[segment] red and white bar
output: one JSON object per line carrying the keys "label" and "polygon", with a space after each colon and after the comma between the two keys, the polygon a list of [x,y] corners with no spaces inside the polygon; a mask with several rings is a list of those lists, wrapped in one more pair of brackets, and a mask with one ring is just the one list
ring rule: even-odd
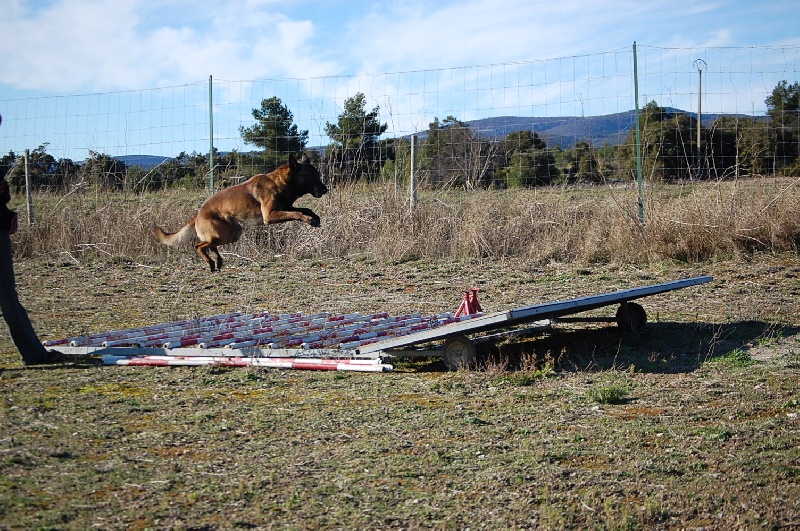
{"label": "red and white bar", "polygon": [[106,365],[149,366],[210,366],[247,367],[257,367],[308,370],[320,370],[362,372],[393,372],[393,365],[382,363],[381,358],[368,359],[295,358],[261,357],[194,356],[126,356],[106,355],[101,358]]}

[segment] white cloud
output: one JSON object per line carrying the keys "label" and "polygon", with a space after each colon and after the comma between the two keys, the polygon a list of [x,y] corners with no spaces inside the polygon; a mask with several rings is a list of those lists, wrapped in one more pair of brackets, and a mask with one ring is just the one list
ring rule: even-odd
{"label": "white cloud", "polygon": [[31,10],[18,1],[14,3],[15,8],[1,18],[0,27],[3,53],[0,57],[0,81],[19,87],[53,91],[60,91],[73,89],[97,76],[116,77],[119,70],[107,57],[123,57],[127,55],[124,45],[131,37],[130,29],[119,21],[129,21],[136,18],[130,2],[100,3],[88,1],[59,2],[38,11]]}
{"label": "white cloud", "polygon": [[[552,4],[519,0],[496,2],[473,0],[446,3],[414,4],[385,4],[366,15],[364,19],[351,24],[349,28],[352,55],[362,56],[361,71],[372,72],[437,68],[541,59],[604,51],[617,48],[619,44],[609,45],[610,40],[629,45],[634,38],[621,37],[619,29],[608,30],[619,21],[619,12],[606,3],[588,4],[582,1],[568,0]],[[636,4],[631,4],[628,13],[636,13]]]}
{"label": "white cloud", "polygon": [[0,25],[0,85],[16,89],[33,89],[47,93],[86,92],[184,84],[205,79],[210,74],[222,79],[294,78],[436,69],[586,55],[629,47],[635,39],[644,45],[677,47],[741,45],[741,35],[768,34],[769,42],[748,42],[744,45],[769,44],[785,38],[755,28],[749,19],[755,10],[768,21],[757,27],[769,27],[787,19],[787,3],[764,6],[724,0],[705,2],[654,0],[645,3],[633,0],[533,2],[526,0],[467,0],[368,2],[329,0],[319,3],[297,0],[162,0],[158,3],[141,0],[54,0],[43,4],[33,0],[5,0]]}
{"label": "white cloud", "polygon": [[[307,20],[291,20],[284,15],[269,10],[275,2],[250,0],[239,2],[206,3],[175,1],[153,6],[146,2],[134,0],[59,0],[38,10],[19,0],[15,0],[4,12],[0,25],[0,82],[16,88],[55,92],[116,90],[198,81],[211,74],[233,79],[326,75],[334,70],[334,64],[316,59],[309,44],[314,35],[314,24]],[[185,12],[187,17],[172,17],[162,21],[161,16]]]}

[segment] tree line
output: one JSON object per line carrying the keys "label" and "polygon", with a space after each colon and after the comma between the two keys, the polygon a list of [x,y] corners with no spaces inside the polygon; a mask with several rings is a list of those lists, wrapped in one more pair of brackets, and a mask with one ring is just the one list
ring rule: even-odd
{"label": "tree line", "polygon": [[[673,112],[652,101],[639,113],[644,178],[649,180],[722,179],[754,174],[775,174],[800,175],[800,83],[780,82],[766,99],[767,117],[722,116],[700,129],[700,143],[697,142],[697,118],[682,112]],[[569,147],[551,146],[533,130],[514,131],[501,139],[484,138],[453,115],[440,120],[437,116],[419,136],[417,160],[419,186],[434,188],[530,187],[566,183],[633,179],[636,172],[635,129],[620,146],[594,146],[588,139]],[[380,122],[380,106],[369,109],[363,92],[347,99],[335,123],[326,122],[325,131],[331,142],[322,149],[308,150],[309,131],[299,129],[290,110],[276,97],[265,99],[252,112],[254,125],[238,129],[244,142],[257,148],[248,152],[214,153],[214,173],[222,187],[272,169],[285,162],[289,154],[307,151],[331,185],[409,178],[411,162],[411,138],[380,139],[388,125]],[[27,167],[32,184],[38,189],[67,190],[82,186],[95,186],[111,190],[155,190],[171,187],[206,187],[210,170],[208,154],[182,153],[151,169],[129,166],[107,154],[90,152],[90,157],[82,163],[51,157],[45,143],[29,152]],[[0,172],[17,190],[25,185],[22,156],[11,151],[0,159]]]}

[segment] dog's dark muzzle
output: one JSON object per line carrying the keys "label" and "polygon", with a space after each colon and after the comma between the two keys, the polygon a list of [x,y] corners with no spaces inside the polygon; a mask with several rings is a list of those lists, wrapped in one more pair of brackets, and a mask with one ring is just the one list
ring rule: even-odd
{"label": "dog's dark muzzle", "polygon": [[321,183],[319,185],[314,187],[312,194],[315,198],[319,198],[321,197],[328,192],[328,187]]}

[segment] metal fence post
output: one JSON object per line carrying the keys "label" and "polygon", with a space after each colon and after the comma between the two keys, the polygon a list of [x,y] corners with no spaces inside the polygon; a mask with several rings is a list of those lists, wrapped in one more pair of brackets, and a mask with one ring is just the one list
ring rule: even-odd
{"label": "metal fence post", "polygon": [[696,144],[697,154],[696,158],[697,162],[697,168],[698,178],[703,178],[702,163],[703,165],[701,132],[702,130],[701,122],[702,118],[702,71],[706,66],[706,62],[701,59],[697,59],[694,63],[698,71],[698,97],[697,120],[697,135]]}
{"label": "metal fence post", "polygon": [[24,168],[25,180],[26,196],[28,220],[28,226],[31,227],[34,223],[34,214],[33,203],[29,170],[29,151],[27,148],[24,153]]}
{"label": "metal fence post", "polygon": [[210,143],[209,152],[209,183],[210,193],[213,194],[215,189],[214,178],[214,147],[213,124],[213,89],[212,76],[209,74],[209,145]]}
{"label": "metal fence post", "polygon": [[641,145],[640,122],[639,95],[638,79],[637,54],[636,42],[634,40],[633,47],[634,85],[635,99],[635,126],[636,160],[638,191],[638,210],[639,222],[642,226],[644,223],[644,214],[642,184],[642,160]]}
{"label": "metal fence post", "polygon": [[417,140],[418,138],[416,134],[412,134],[411,137],[410,172],[410,206],[412,215],[417,205],[417,175],[416,162]]}

